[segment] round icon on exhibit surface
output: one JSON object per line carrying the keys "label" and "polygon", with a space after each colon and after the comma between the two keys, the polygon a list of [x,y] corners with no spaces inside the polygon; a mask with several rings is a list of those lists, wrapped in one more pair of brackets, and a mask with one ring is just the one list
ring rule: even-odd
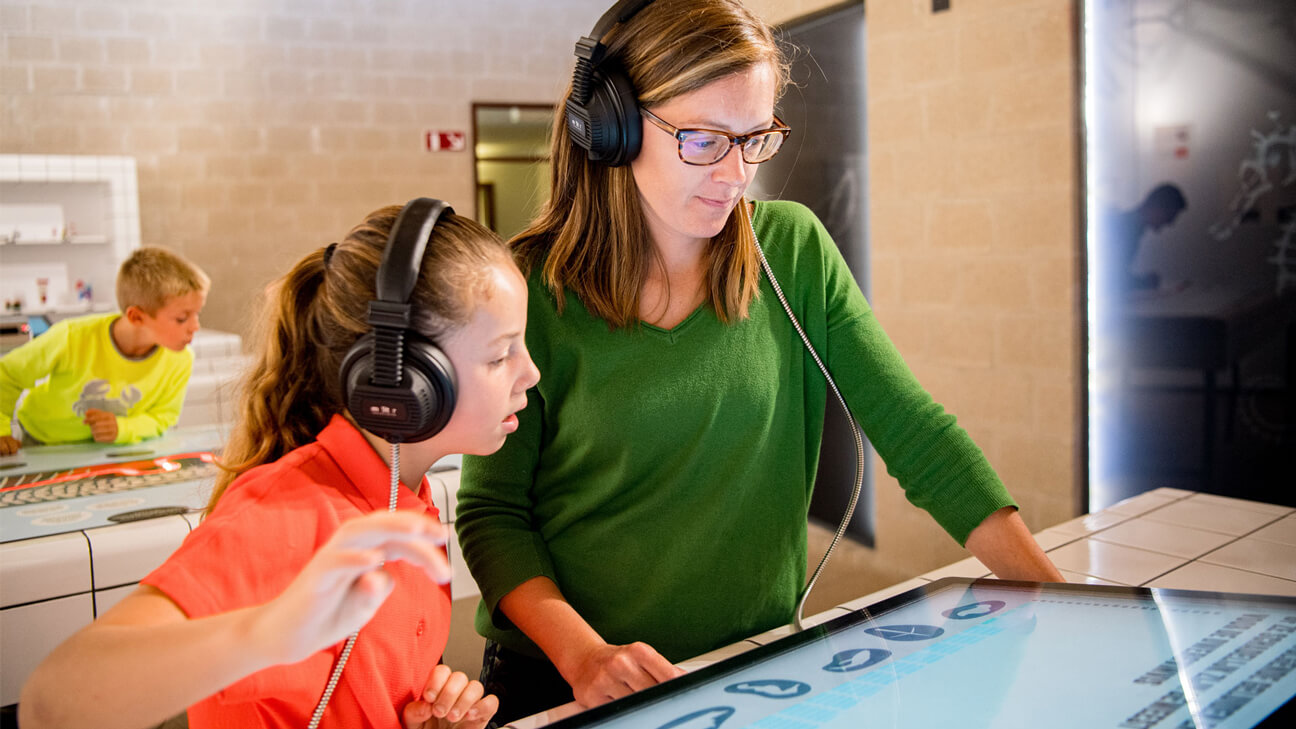
{"label": "round icon on exhibit surface", "polygon": [[760,680],[744,681],[726,687],[725,691],[731,693],[749,694],[774,699],[784,699],[797,697],[808,693],[811,689],[810,685],[800,681],[775,679],[764,679]]}
{"label": "round icon on exhibit surface", "polygon": [[936,638],[944,633],[943,629],[935,626],[899,624],[865,629],[863,632],[891,641],[900,642],[920,641]]}
{"label": "round icon on exhibit surface", "polygon": [[831,663],[823,667],[825,671],[842,673],[862,670],[878,663],[891,656],[891,652],[884,649],[866,648],[845,650],[835,654]]}
{"label": "round icon on exhibit surface", "polygon": [[985,617],[1001,610],[1007,605],[1004,601],[996,600],[985,600],[956,607],[941,613],[945,617],[956,620],[965,620]]}
{"label": "round icon on exhibit surface", "polygon": [[690,713],[662,725],[659,729],[716,729],[736,711],[733,707],[720,706],[701,710]]}

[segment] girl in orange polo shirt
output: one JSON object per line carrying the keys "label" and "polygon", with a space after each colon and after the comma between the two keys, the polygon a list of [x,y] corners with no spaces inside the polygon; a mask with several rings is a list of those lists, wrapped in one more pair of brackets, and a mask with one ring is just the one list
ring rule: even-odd
{"label": "girl in orange polo shirt", "polygon": [[[448,637],[450,602],[445,528],[438,521],[424,475],[433,463],[449,453],[489,454],[502,446],[539,375],[524,345],[527,288],[507,249],[493,232],[448,211],[434,221],[410,296],[411,328],[434,343],[452,364],[455,400],[447,423],[430,438],[400,444],[397,469],[390,469],[388,442],[356,425],[345,404],[340,370],[349,349],[372,328],[366,319],[379,266],[401,209],[391,206],[372,213],[340,242],[307,255],[271,289],[259,357],[245,382],[241,413],[224,454],[225,475],[218,481],[204,521],[171,557],[126,598],[53,651],[31,676],[21,695],[19,714],[22,727],[141,727],[158,723],[187,708],[190,727],[307,727],[322,703],[321,726],[482,728],[492,718],[498,702],[464,674],[437,664]],[[344,660],[344,640],[363,627]],[[399,488],[389,488],[392,470],[399,471]]]}

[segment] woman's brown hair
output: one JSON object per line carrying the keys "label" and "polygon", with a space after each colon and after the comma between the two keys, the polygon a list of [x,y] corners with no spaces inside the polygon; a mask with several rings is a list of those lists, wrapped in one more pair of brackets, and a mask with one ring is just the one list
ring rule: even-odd
{"label": "woman's brown hair", "polygon": [[[373,212],[337,244],[311,252],[268,288],[256,340],[259,344],[254,363],[243,379],[240,396],[239,416],[221,459],[222,469],[207,508],[209,513],[232,481],[246,470],[277,460],[295,448],[313,441],[334,415],[345,411],[338,368],[352,345],[371,328],[366,321],[369,302],[376,297],[376,275],[386,243],[401,208],[393,205]],[[471,319],[477,302],[490,296],[491,267],[512,265],[508,249],[499,236],[469,218],[446,214],[434,225],[411,298],[414,328],[434,342]]]}
{"label": "woman's brown hair", "polygon": [[[549,199],[531,225],[511,241],[517,258],[528,274],[539,265],[544,281],[557,298],[560,312],[564,304],[564,290],[570,288],[591,312],[614,327],[632,326],[638,321],[640,293],[656,255],[648,234],[637,188],[629,166],[609,167],[591,162],[569,137],[563,115],[564,103],[558,103],[551,143],[551,187]],[[769,27],[734,0],[656,0],[604,38],[609,61],[619,63],[636,90],[640,107],[653,107],[725,77],[767,63],[776,72],[776,99],[787,83],[787,65]],[[759,266],[752,234],[737,209],[706,251],[708,301],[725,323],[745,318],[749,303],[758,291]]]}

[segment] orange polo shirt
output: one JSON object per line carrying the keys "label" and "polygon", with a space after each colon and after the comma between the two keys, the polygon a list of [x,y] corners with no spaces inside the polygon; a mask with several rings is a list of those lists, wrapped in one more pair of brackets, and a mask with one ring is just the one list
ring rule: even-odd
{"label": "orange polo shirt", "polygon": [[[354,426],[336,415],[314,442],[296,449],[275,462],[248,471],[231,484],[213,512],[163,565],[142,580],[167,594],[192,619],[270,601],[280,593],[345,520],[388,507],[390,475],[387,466]],[[451,604],[449,586],[438,585],[420,571],[399,561],[385,565],[396,581],[395,590],[360,633],[322,722],[322,727],[401,727],[401,709],[416,697],[442,654],[448,637]],[[189,708],[190,727],[306,727],[345,642],[341,642],[298,663],[275,666],[252,674]],[[402,484],[397,509],[437,514],[425,479],[416,495]]]}

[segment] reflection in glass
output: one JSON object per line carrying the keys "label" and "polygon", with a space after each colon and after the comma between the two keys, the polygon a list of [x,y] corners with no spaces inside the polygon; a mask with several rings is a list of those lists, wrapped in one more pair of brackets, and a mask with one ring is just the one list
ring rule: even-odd
{"label": "reflection in glass", "polygon": [[595,727],[623,729],[736,729],[740,727],[854,729],[861,727],[1014,727],[1160,729],[1276,727],[1291,716],[1273,713],[1296,696],[1296,598],[1254,596],[1087,585],[1044,585],[950,578],[789,637],[625,699],[554,724],[552,729]]}
{"label": "reflection in glass", "polygon": [[1296,492],[1290,488],[1291,454],[1296,436],[1296,5],[1289,0],[1221,2],[1214,0],[1087,0],[1084,9],[1084,83],[1087,219],[1089,440],[1089,507],[1092,512],[1140,492],[1166,486],[1237,496],[1265,502],[1296,505]]}

